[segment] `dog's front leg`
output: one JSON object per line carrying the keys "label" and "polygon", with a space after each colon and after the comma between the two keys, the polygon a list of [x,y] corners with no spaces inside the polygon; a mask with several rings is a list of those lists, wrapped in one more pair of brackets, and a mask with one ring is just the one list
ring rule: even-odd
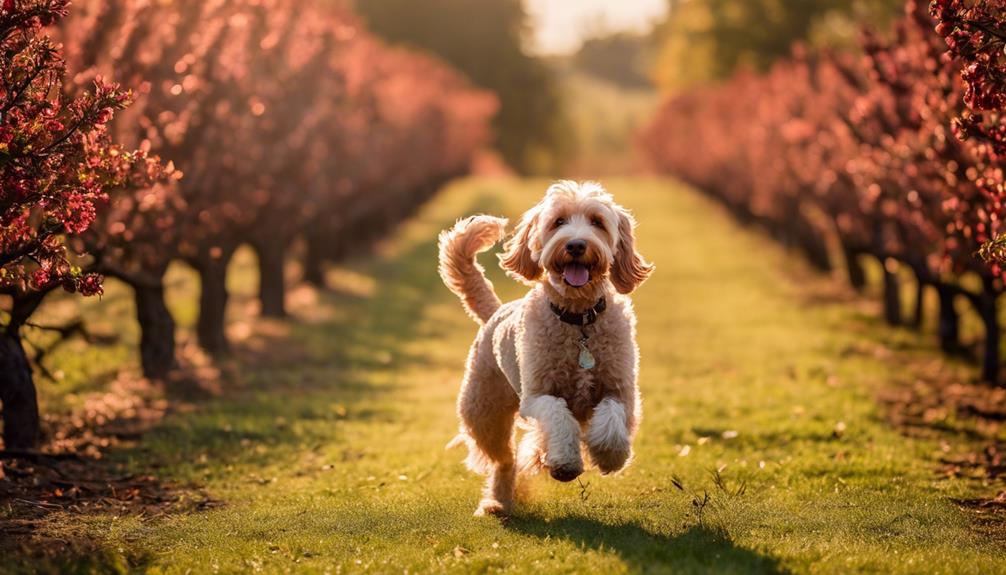
{"label": "dog's front leg", "polygon": [[632,432],[634,428],[634,411],[627,408],[624,402],[614,396],[606,396],[595,408],[586,433],[587,448],[593,462],[603,474],[613,473],[622,469],[630,459],[632,452],[631,448]]}
{"label": "dog's front leg", "polygon": [[571,481],[579,476],[583,471],[583,464],[580,449],[580,426],[568,408],[565,399],[549,395],[533,395],[522,398],[520,410],[521,416],[536,420],[544,436],[546,450],[545,465],[554,479],[565,482]]}

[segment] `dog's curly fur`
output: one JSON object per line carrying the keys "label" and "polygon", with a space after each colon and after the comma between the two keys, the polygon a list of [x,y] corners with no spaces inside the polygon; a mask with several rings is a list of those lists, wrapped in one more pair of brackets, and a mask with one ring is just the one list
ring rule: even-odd
{"label": "dog's curly fur", "polygon": [[[598,183],[562,181],[551,186],[541,202],[526,212],[499,258],[507,274],[533,287],[523,298],[502,305],[475,257],[504,238],[506,219],[482,215],[466,218],[440,235],[439,272],[446,285],[460,297],[467,312],[482,325],[470,351],[458,403],[461,431],[451,444],[466,443],[470,452],[466,463],[473,470],[489,476],[476,515],[510,513],[517,472],[533,472],[543,465],[557,481],[572,481],[583,472],[581,444],[602,473],[619,472],[632,457],[631,443],[641,415],[637,386],[638,350],[635,341],[635,316],[628,296],[654,269],[634,248],[634,220]],[[561,322],[548,303],[578,314],[592,307],[603,296],[608,308],[598,315],[596,323],[585,328],[596,366],[586,370],[578,364],[580,327]],[[563,279],[566,265],[588,266],[588,282],[577,288]],[[514,429],[517,420],[526,428],[519,448],[515,448]],[[582,255],[569,248],[571,242],[587,245]]]}

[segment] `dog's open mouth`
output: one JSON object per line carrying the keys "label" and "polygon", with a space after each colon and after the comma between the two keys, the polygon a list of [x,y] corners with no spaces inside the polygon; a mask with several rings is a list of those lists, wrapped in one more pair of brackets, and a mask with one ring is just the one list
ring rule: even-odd
{"label": "dog's open mouth", "polygon": [[565,282],[569,285],[575,287],[581,287],[589,282],[590,278],[590,268],[586,265],[580,262],[573,261],[565,264],[562,271],[562,275]]}

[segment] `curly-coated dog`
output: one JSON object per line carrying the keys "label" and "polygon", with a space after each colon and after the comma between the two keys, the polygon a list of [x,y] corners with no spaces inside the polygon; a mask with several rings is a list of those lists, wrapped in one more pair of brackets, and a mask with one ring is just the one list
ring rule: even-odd
{"label": "curly-coated dog", "polygon": [[[621,470],[632,457],[631,443],[641,415],[637,387],[638,351],[635,339],[635,316],[628,295],[654,270],[634,248],[634,220],[598,183],[563,181],[551,185],[542,201],[525,213],[499,259],[507,274],[534,287],[522,299],[502,304],[475,257],[504,238],[507,220],[484,215],[466,218],[440,235],[439,272],[447,286],[460,297],[467,312],[482,325],[471,348],[458,403],[461,431],[451,444],[466,443],[470,452],[466,464],[489,478],[475,515],[506,515],[511,509],[517,472],[535,471],[543,465],[558,481],[571,481],[583,473],[582,443],[592,462],[605,474]],[[528,429],[515,450],[514,429],[518,413]]]}

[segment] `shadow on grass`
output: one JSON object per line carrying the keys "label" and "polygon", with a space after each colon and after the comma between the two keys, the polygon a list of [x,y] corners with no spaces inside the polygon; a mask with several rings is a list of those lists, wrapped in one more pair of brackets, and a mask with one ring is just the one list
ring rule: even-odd
{"label": "shadow on grass", "polygon": [[608,524],[586,517],[563,517],[550,520],[533,516],[515,516],[505,524],[512,531],[540,538],[563,538],[580,547],[601,551],[614,551],[633,571],[650,572],[700,573],[722,572],[737,573],[788,573],[776,559],[736,545],[723,530],[695,524],[680,533],[672,535],[657,534],[635,523]]}

